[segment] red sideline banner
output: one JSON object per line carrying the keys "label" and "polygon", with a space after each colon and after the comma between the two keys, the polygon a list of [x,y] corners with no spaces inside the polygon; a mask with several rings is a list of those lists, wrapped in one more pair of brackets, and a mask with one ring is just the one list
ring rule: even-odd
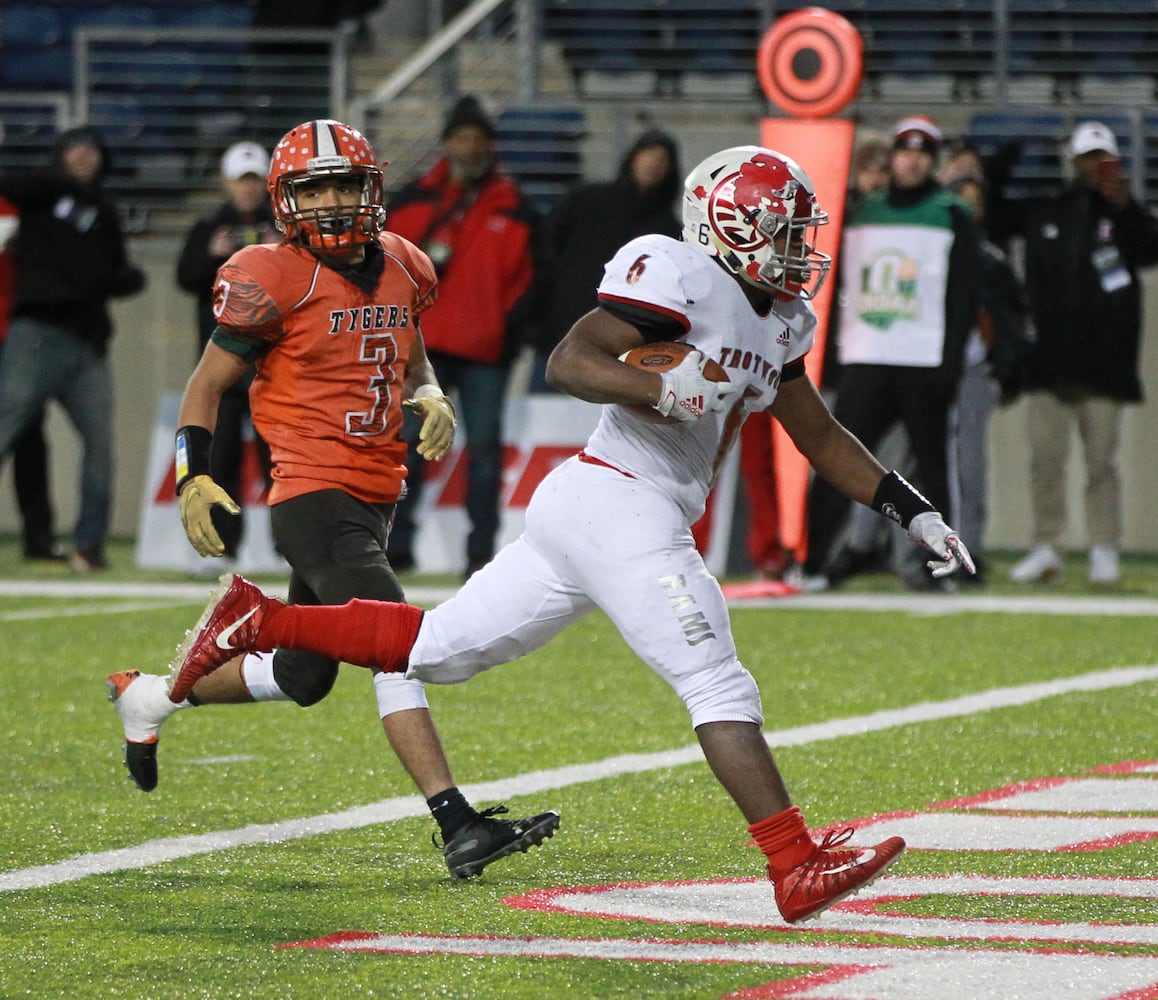
{"label": "red sideline banner", "polygon": [[[502,518],[497,548],[515,539],[522,531],[526,506],[536,486],[552,468],[580,450],[598,421],[600,407],[570,397],[532,394],[509,398],[506,404]],[[208,564],[192,550],[183,532],[173,489],[174,477],[173,442],[180,396],[172,393],[160,399],[152,437],[138,533],[136,560],[139,567],[194,571]],[[468,522],[463,505],[466,486],[466,440],[461,428],[453,450],[441,463],[429,463],[417,517],[415,557],[419,572],[461,574],[465,569],[465,550]],[[246,462],[243,490],[247,525],[236,568],[243,572],[288,572],[288,567],[274,549],[255,448],[251,460]],[[725,464],[711,499],[715,512],[705,558],[714,574],[725,572],[737,480],[735,454]]]}

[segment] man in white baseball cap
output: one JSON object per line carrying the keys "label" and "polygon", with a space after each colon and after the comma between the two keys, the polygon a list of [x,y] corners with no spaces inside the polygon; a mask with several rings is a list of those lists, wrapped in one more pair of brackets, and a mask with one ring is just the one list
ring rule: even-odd
{"label": "man in white baseball cap", "polygon": [[270,155],[256,142],[243,141],[230,146],[223,155],[221,162],[221,175],[228,180],[238,180],[249,175],[257,176],[264,183],[270,166]]}
{"label": "man in white baseball cap", "polygon": [[1143,292],[1137,270],[1158,263],[1158,220],[1131,194],[1129,180],[1121,165],[1118,140],[1110,128],[1097,120],[1077,124],[1067,144],[1075,177],[1058,195],[1007,203],[1003,214],[1011,233],[1025,235],[1025,280],[1037,337],[1023,370],[1030,453],[1030,478],[1033,519],[1032,549],[1010,571],[1011,580],[1022,583],[1055,580],[1064,572],[1061,538],[1067,526],[1065,475],[1074,427],[1081,439],[1086,468],[1085,519],[1089,548],[1088,579],[1092,584],[1115,584],[1120,580],[1119,549],[1122,533],[1122,492],[1118,455],[1123,406],[1143,401],[1139,362]]}
{"label": "man in white baseball cap", "polygon": [[[189,231],[177,264],[176,277],[180,288],[195,295],[200,344],[194,357],[199,357],[217,324],[212,309],[212,294],[218,268],[237,250],[249,244],[279,242],[266,185],[271,155],[256,142],[244,141],[230,145],[220,160],[221,185],[225,198],[215,210],[198,220]],[[250,422],[247,388],[251,378],[246,377],[229,389],[221,400],[212,458],[214,479],[234,497],[245,496],[241,481],[244,448]],[[229,518],[220,528],[228,559],[235,561],[245,527],[241,516]],[[258,459],[268,479],[269,455],[264,442],[257,437]],[[221,570],[212,566],[214,576]]]}
{"label": "man in white baseball cap", "polygon": [[1071,136],[1069,146],[1071,156],[1076,157],[1095,152],[1101,152],[1117,158],[1119,151],[1117,141],[1113,132],[1103,123],[1096,121],[1086,121],[1077,126]]}

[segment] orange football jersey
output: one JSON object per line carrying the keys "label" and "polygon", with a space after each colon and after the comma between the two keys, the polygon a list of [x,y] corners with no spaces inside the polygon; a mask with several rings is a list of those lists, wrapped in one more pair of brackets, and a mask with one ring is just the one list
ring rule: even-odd
{"label": "orange football jersey", "polygon": [[388,232],[379,237],[382,268],[373,258],[365,273],[352,275],[329,268],[307,249],[290,243],[255,245],[238,250],[218,271],[214,307],[220,334],[259,342],[265,351],[256,360],[257,373],[249,392],[254,426],[269,446],[274,465],[270,504],[333,487],[372,503],[397,501],[405,475],[406,446],[400,437],[405,374],[416,338],[418,315],[434,301],[437,281],[430,259],[409,241]]}

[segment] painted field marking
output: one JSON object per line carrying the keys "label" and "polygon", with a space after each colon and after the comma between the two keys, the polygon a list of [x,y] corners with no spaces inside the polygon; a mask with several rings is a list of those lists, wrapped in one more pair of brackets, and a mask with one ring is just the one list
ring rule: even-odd
{"label": "painted field marking", "polygon": [[982,996],[1030,1000],[1152,1000],[1158,976],[1158,957],[1093,954],[1002,952],[959,947],[938,949],[803,943],[562,938],[461,937],[349,932],[285,946],[392,954],[594,959],[640,962],[685,963],[730,963],[769,966],[828,966],[824,970],[727,995],[736,998],[813,998],[817,1000],[861,1000],[868,997],[886,997],[892,1000],[977,1000]]}
{"label": "painted field marking", "polygon": [[904,900],[963,896],[993,900],[993,911],[1008,911],[1006,901],[1016,898],[1066,897],[1134,899],[1158,903],[1158,880],[1111,877],[988,876],[958,875],[886,876],[826,911],[821,922],[790,925],[779,919],[770,903],[770,883],[764,878],[571,887],[542,889],[503,899],[505,904],[520,910],[672,924],[748,928],[794,934],[827,935],[838,932],[917,940],[933,938],[957,941],[1016,941],[1158,948],[1158,924],[1118,924],[983,917],[912,916],[889,908]]}
{"label": "painted field marking", "polygon": [[[828,910],[819,924],[789,925],[777,916],[767,879],[755,878],[568,886],[538,889],[502,899],[505,905],[544,916],[563,914],[601,920],[633,920],[673,926],[746,928],[760,935],[757,941],[690,940],[481,936],[430,936],[348,930],[281,946],[383,954],[483,955],[510,958],[582,958],[628,962],[769,964],[775,966],[823,966],[817,971],[733,990],[720,1000],[763,1000],[792,997],[801,1000],[863,1000],[867,996],[903,1000],[966,1000],[994,996],[1031,1000],[1153,1000],[1158,997],[1158,919],[1083,922],[1073,899],[1145,902],[1149,913],[1158,902],[1158,879],[1118,877],[950,875],[887,876]],[[984,810],[977,842],[987,841],[983,823],[1036,823],[1044,817],[999,815],[986,808],[993,802],[1021,794],[1016,785],[974,796],[975,809]],[[1148,777],[1117,779],[1121,786],[1136,782],[1131,800],[1136,810],[1158,816],[1158,781]],[[1062,918],[1018,916],[1017,898],[1035,899],[1038,913],[1051,897],[1070,901],[1056,909]],[[1093,770],[1117,775],[1149,773],[1155,761],[1126,761]],[[1085,778],[1042,778],[1024,785],[1049,790],[1085,785]],[[955,917],[953,899],[969,899],[975,914]],[[946,824],[957,817],[935,812],[923,818]],[[1065,795],[1037,804],[1068,808]],[[904,904],[919,901],[924,913],[906,914]]]}

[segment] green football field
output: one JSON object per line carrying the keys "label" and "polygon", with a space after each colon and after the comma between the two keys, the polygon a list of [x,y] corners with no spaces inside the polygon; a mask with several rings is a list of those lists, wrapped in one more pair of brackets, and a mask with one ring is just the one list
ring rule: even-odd
{"label": "green football field", "polygon": [[[436,827],[385,745],[367,672],[346,666],[331,697],[308,711],[287,704],[214,707],[178,713],[162,730],[159,789],[141,794],[121,766],[121,733],[102,678],[128,666],[159,673],[213,584],[132,569],[128,549],[114,553],[111,573],[80,579],[59,568],[24,568],[9,540],[0,550],[0,997],[237,998],[424,997],[885,998],[889,1000],[1158,998],[1158,560],[1126,559],[1122,584],[1098,591],[1085,586],[1079,561],[1061,587],[1014,588],[998,581],[1006,560],[991,558],[993,585],[952,596],[914,597],[878,576],[832,594],[735,606],[732,618],[742,658],[763,689],[767,733],[795,798],[814,829],[856,820],[861,844],[900,832],[911,850],[873,887],[800,928],[782,924],[742,820],[704,765],[682,706],[598,614],[535,655],[456,687],[430,688],[431,703],[458,780],[479,807],[505,802],[515,815],[556,808],[563,826],[542,848],[498,862],[475,881],[452,881],[430,837]],[[408,580],[417,599],[434,600],[448,580]]]}

